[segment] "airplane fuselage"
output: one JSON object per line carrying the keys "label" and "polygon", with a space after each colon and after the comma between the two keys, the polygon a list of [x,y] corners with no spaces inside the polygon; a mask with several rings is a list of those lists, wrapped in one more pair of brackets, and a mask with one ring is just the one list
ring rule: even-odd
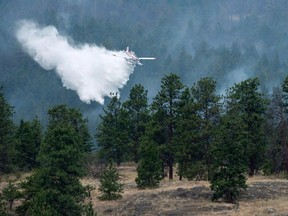
{"label": "airplane fuselage", "polygon": [[127,47],[126,51],[124,51],[127,56],[128,57],[125,57],[127,61],[131,63],[131,64],[135,64],[142,65],[142,62],[141,64],[140,60],[133,51],[129,51],[129,48]]}
{"label": "airplane fuselage", "polygon": [[[126,50],[123,50],[124,56],[123,56],[129,64],[136,65],[136,64],[141,65],[143,64],[139,61],[141,60],[154,60],[157,58],[151,57],[137,57],[135,53],[134,52],[129,50],[129,47],[127,47]],[[118,55],[112,54],[115,56],[116,56]],[[120,56],[119,56],[117,57],[122,57]]]}

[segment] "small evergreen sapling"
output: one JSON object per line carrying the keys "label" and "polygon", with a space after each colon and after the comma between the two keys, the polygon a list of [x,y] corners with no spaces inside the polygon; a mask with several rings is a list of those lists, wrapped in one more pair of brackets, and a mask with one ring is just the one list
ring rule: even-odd
{"label": "small evergreen sapling", "polygon": [[154,142],[148,140],[144,140],[142,144],[140,152],[141,158],[138,165],[137,170],[138,175],[136,179],[135,180],[137,184],[137,187],[142,189],[147,188],[153,188],[158,187],[160,180],[161,182],[162,176],[162,162],[160,158],[160,153],[158,148]]}
{"label": "small evergreen sapling", "polygon": [[8,185],[3,189],[2,194],[3,199],[6,200],[9,205],[9,209],[11,212],[12,208],[14,201],[15,200],[21,197],[21,193],[20,193],[15,185],[10,181],[9,181]]}
{"label": "small evergreen sapling", "polygon": [[0,215],[3,216],[8,216],[6,205],[6,204],[3,199],[2,196],[2,194],[0,194]]}
{"label": "small evergreen sapling", "polygon": [[115,200],[122,197],[121,193],[123,192],[123,184],[119,183],[119,179],[120,179],[118,171],[115,165],[111,164],[109,166],[103,173],[100,177],[100,186],[99,191],[103,194],[97,198],[101,200]]}

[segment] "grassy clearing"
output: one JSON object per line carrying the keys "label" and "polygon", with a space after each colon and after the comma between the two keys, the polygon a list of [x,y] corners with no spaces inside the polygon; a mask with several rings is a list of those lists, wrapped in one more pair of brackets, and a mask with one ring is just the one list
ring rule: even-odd
{"label": "grassy clearing", "polygon": [[[278,198],[264,199],[240,200],[238,204],[228,204],[221,202],[211,202],[210,199],[204,199],[201,197],[195,199],[173,196],[174,193],[178,191],[189,191],[193,188],[199,188],[204,187],[209,189],[210,184],[206,181],[186,181],[188,180],[179,181],[177,176],[172,180],[164,179],[161,183],[159,188],[153,189],[140,190],[136,187],[135,178],[137,176],[135,164],[125,164],[119,168],[122,179],[121,180],[124,185],[124,191],[122,199],[115,201],[100,201],[96,198],[99,194],[97,189],[99,183],[95,180],[89,179],[83,179],[83,183],[92,185],[97,188],[92,192],[92,199],[93,205],[99,216],[100,215],[133,215],[141,213],[141,215],[173,215],[173,210],[176,215],[237,215],[241,216],[252,215],[273,215],[288,214],[288,190],[286,198],[281,191],[278,192],[283,194]],[[287,189],[288,187],[288,180],[279,178],[278,176],[254,176],[254,177],[247,179],[247,184],[251,185],[259,183],[268,183],[277,184],[278,182],[287,183]],[[139,207],[140,212],[136,212]],[[140,211],[142,207],[144,211]]]}
{"label": "grassy clearing", "polygon": [[[136,165],[132,163],[127,163],[119,167],[119,171],[124,188],[123,198],[115,201],[99,201],[97,198],[100,194],[98,190],[99,186],[99,181],[91,178],[84,178],[81,180],[84,185],[89,185],[95,188],[91,193],[93,206],[99,216],[106,215],[197,215],[229,215],[233,216],[260,215],[288,215],[288,179],[279,178],[283,176],[256,176],[247,179],[248,188],[247,193],[253,193],[239,200],[238,204],[228,204],[221,202],[211,202],[208,195],[212,193],[209,188],[209,182],[205,181],[189,181],[185,180],[179,181],[176,175],[173,180],[164,179],[160,184],[159,188],[153,189],[139,190],[136,185],[135,180],[137,174],[136,169]],[[4,187],[10,179],[18,182],[26,178],[31,173],[21,173],[21,175],[9,175],[1,176],[0,180],[0,190]]]}

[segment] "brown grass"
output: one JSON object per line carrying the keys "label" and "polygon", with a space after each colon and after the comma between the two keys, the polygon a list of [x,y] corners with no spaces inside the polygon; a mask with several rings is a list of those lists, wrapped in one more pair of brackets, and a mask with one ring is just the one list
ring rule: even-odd
{"label": "brown grass", "polygon": [[[176,175],[173,180],[164,179],[161,183],[159,188],[153,189],[139,190],[136,186],[135,179],[137,175],[135,164],[126,164],[118,168],[121,176],[121,181],[124,185],[124,191],[122,199],[115,201],[100,201],[96,198],[99,196],[98,188],[99,184],[98,180],[88,179],[83,179],[83,183],[91,185],[96,188],[92,193],[92,203],[99,216],[104,215],[139,215],[139,212],[135,214],[136,205],[144,205],[144,210],[141,215],[223,215],[239,216],[254,215],[279,215],[284,214],[288,215],[288,190],[287,193],[287,197],[280,196],[279,198],[264,200],[259,199],[251,200],[240,200],[238,204],[228,204],[221,202],[213,202],[208,199],[199,198],[199,200],[193,200],[178,198],[179,197],[171,198],[171,194],[178,190],[190,190],[191,188],[203,186],[209,188],[209,182],[205,181],[189,181],[185,180],[179,181]],[[248,185],[260,182],[272,182],[276,184],[279,182],[286,182],[288,186],[288,180],[278,178],[273,176],[268,177],[264,176],[256,176],[246,180]],[[146,209],[145,203],[152,201],[152,205],[150,209],[148,205]],[[193,205],[193,211],[189,212],[189,208]],[[187,212],[184,208],[188,208]],[[178,210],[180,214],[176,214]],[[157,197],[156,199],[152,197]]]}
{"label": "brown grass", "polygon": [[[202,195],[211,193],[209,189],[209,182],[205,181],[189,181],[185,180],[179,181],[177,176],[172,180],[165,179],[161,181],[159,188],[153,189],[139,190],[136,185],[135,180],[137,174],[136,169],[136,165],[132,163],[128,163],[119,167],[121,181],[124,185],[124,191],[122,199],[115,201],[99,201],[97,198],[100,194],[98,190],[99,186],[99,181],[91,178],[85,178],[81,180],[84,185],[89,185],[95,188],[91,193],[92,201],[93,206],[98,216],[107,215],[183,215],[227,215],[231,216],[262,215],[288,215],[288,180],[273,176],[255,176],[246,180],[248,185],[259,184],[264,184],[263,190],[267,190],[272,185],[283,184],[283,191],[279,191],[279,196],[275,195],[270,198],[240,199],[238,204],[227,204],[223,202],[213,202],[208,198]],[[21,177],[13,175],[1,177],[0,185],[0,189],[7,185],[7,180],[15,180],[18,182],[26,178],[30,173],[22,173]],[[193,197],[185,196],[193,189],[205,189],[200,197]]]}

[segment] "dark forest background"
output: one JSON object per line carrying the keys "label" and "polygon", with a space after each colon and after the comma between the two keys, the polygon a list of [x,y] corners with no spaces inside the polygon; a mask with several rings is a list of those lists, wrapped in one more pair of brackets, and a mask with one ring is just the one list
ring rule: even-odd
{"label": "dark forest background", "polygon": [[66,104],[80,109],[89,120],[93,132],[99,121],[98,115],[102,112],[102,106],[94,102],[89,105],[81,102],[75,92],[64,88],[59,78],[53,71],[45,71],[26,54],[22,50],[15,37],[15,31],[18,21],[22,19],[31,19],[43,25],[54,25],[63,34],[70,37],[77,43],[93,43],[114,50],[121,50],[128,46],[140,56],[157,56],[157,61],[145,62],[143,66],[136,67],[127,84],[121,91],[121,99],[127,99],[131,87],[140,82],[148,91],[148,97],[150,102],[159,90],[161,78],[166,74],[173,73],[179,75],[183,83],[189,86],[203,77],[212,76],[217,82],[217,91],[221,94],[225,94],[225,89],[233,84],[252,77],[259,77],[261,90],[266,95],[270,95],[273,87],[280,85],[287,73],[288,41],[288,1],[284,0],[191,0],[183,0],[179,1],[165,0],[154,1],[140,0],[135,1],[129,0],[110,1],[102,0],[65,0],[61,1],[55,0],[0,0],[0,84],[4,87],[3,91],[9,103],[15,107],[14,121],[18,122],[22,119],[31,120],[37,115],[43,124],[47,123],[47,110],[56,104]]}

